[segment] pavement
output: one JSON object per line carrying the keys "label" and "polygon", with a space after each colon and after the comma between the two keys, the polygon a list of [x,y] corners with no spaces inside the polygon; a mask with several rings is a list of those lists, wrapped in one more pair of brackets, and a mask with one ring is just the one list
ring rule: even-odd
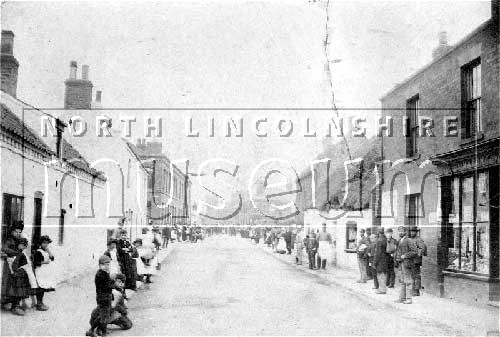
{"label": "pavement", "polygon": [[[11,312],[2,310],[1,313],[1,336],[84,336],[89,327],[89,320],[91,311],[95,308],[95,288],[94,283],[95,271],[91,271],[59,283],[55,290],[57,291],[46,294],[44,298],[44,303],[49,306],[49,311],[41,312],[34,309],[27,309],[25,316],[15,316]],[[126,290],[128,299],[133,302],[135,295],[145,296],[150,286],[138,282],[139,289],[137,292]],[[179,243],[169,244],[168,249],[163,249],[159,251],[158,260],[163,261],[172,252]],[[26,301],[30,304],[30,300]]]}
{"label": "pavement", "polygon": [[290,255],[276,253],[266,245],[259,244],[255,245],[278,260],[293,266],[300,271],[308,273],[329,282],[334,287],[339,287],[345,291],[353,292],[368,299],[374,300],[384,305],[400,310],[409,315],[418,315],[422,320],[430,322],[435,321],[452,331],[457,335],[472,336],[483,336],[490,335],[499,336],[499,308],[486,305],[469,305],[448,299],[435,296],[423,291],[420,297],[413,297],[413,303],[409,305],[395,302],[399,294],[399,286],[397,281],[394,289],[387,289],[387,295],[376,294],[373,288],[373,280],[364,284],[355,282],[359,279],[359,271],[355,269],[350,269],[328,266],[326,270],[309,270],[305,251],[303,265],[295,265],[295,251]]}
{"label": "pavement", "polygon": [[[384,296],[373,294],[369,284],[358,285],[349,273],[333,269],[326,272],[310,271],[303,267],[295,265],[293,256],[274,254],[265,246],[251,244],[249,240],[220,235],[212,237],[196,244],[182,243],[172,245],[164,256],[161,271],[153,278],[154,283],[138,291],[128,303],[130,317],[134,324],[131,330],[112,330],[112,336],[140,335],[386,335],[485,335],[494,320],[494,310],[473,312],[469,308],[453,302],[445,308],[427,294],[410,305],[398,305],[393,303],[396,293]],[[82,335],[88,327],[89,314],[95,304],[92,275],[86,275],[80,279],[60,285],[55,293],[47,295],[47,301],[51,309],[46,312],[29,311],[25,317],[18,317],[2,311],[2,335]]]}

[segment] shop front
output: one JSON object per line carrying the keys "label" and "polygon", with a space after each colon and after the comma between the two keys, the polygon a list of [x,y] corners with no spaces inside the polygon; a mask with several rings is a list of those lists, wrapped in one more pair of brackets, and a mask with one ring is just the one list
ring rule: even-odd
{"label": "shop front", "polygon": [[466,146],[458,150],[435,156],[432,162],[439,168],[441,207],[441,235],[439,261],[441,276],[442,294],[446,297],[454,298],[467,302],[499,302],[499,190],[498,186],[499,174],[499,137],[489,140]]}

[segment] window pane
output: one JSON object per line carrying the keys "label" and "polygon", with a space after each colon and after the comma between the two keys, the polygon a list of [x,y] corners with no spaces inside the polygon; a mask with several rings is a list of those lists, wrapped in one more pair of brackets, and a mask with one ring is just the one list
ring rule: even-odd
{"label": "window pane", "polygon": [[460,269],[466,271],[473,271],[473,253],[472,255],[473,247],[473,223],[462,223],[461,244],[461,264]]}

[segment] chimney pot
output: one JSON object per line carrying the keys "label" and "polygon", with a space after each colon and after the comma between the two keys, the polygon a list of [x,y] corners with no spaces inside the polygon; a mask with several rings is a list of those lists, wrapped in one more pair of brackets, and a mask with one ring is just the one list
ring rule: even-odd
{"label": "chimney pot", "polygon": [[87,65],[83,65],[82,68],[82,80],[88,80],[89,70],[89,66]]}
{"label": "chimney pot", "polygon": [[444,45],[444,46],[448,45],[447,40],[447,33],[446,31],[442,31],[438,33],[439,43],[439,45]]}
{"label": "chimney pot", "polygon": [[71,61],[70,64],[70,74],[69,78],[72,79],[76,79],[77,67],[77,62],[75,61]]}

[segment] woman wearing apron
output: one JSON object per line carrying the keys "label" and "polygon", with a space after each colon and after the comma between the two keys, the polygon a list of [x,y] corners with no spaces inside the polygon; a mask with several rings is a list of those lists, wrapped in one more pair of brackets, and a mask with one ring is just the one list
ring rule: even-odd
{"label": "woman wearing apron", "polygon": [[36,294],[37,302],[36,310],[45,311],[49,309],[43,302],[44,293],[47,292],[54,291],[56,283],[56,273],[54,269],[54,257],[50,251],[48,246],[52,241],[49,236],[44,235],[40,239],[40,248],[35,253],[34,257],[35,273],[39,287]]}

